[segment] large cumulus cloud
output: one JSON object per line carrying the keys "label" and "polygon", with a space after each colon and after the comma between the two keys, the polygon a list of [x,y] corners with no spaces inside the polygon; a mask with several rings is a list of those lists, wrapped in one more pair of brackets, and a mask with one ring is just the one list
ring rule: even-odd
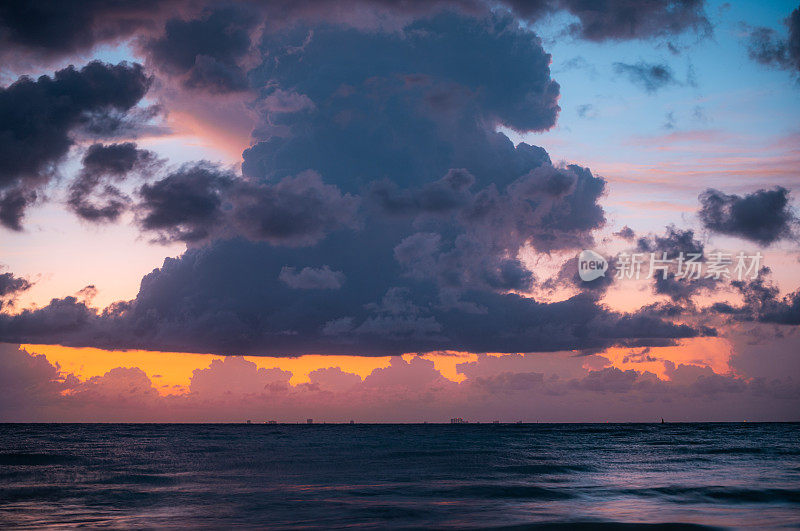
{"label": "large cumulus cloud", "polygon": [[259,87],[257,109],[262,113],[252,146],[243,153],[242,174],[204,163],[189,164],[139,188],[135,207],[140,227],[162,239],[187,240],[190,250],[143,278],[137,298],[98,311],[73,297],[55,299],[46,307],[0,316],[0,340],[238,354],[297,355],[307,353],[377,355],[438,350],[521,352],[557,350],[598,350],[613,344],[658,345],[708,332],[667,322],[652,313],[623,314],[600,305],[597,293],[586,292],[559,302],[543,303],[528,296],[538,279],[519,257],[523,249],[543,252],[576,250],[593,244],[593,232],[605,225],[605,215],[598,202],[605,192],[605,180],[581,165],[554,165],[544,149],[523,143],[516,146],[497,129],[502,125],[522,132],[547,130],[556,123],[560,87],[550,76],[550,59],[537,36],[506,13],[467,17],[449,12],[412,20],[393,32],[324,22],[302,23],[267,31],[256,47],[262,61],[247,74],[253,87]]}
{"label": "large cumulus cloud", "polygon": [[[287,249],[279,253],[270,244],[254,244],[243,240],[223,241],[189,252],[179,259],[168,259],[164,266],[144,278],[137,300],[109,308],[100,315],[72,297],[56,300],[41,310],[29,310],[0,319],[0,335],[5,341],[57,343],[73,345],[250,354],[294,355],[308,353],[379,355],[438,350],[526,352],[540,350],[597,349],[619,343],[660,344],[666,339],[697,336],[700,331],[684,325],[676,326],[646,314],[620,315],[598,305],[594,298],[582,294],[560,303],[543,304],[514,294],[478,290],[460,292],[457,302],[444,298],[429,282],[402,278],[390,254],[377,264],[374,255],[362,261],[351,257],[364,255],[357,243],[341,234],[330,236],[317,246]],[[323,256],[331,271],[345,271],[348,279],[337,289],[299,289],[284,282],[286,264],[319,264]]]}

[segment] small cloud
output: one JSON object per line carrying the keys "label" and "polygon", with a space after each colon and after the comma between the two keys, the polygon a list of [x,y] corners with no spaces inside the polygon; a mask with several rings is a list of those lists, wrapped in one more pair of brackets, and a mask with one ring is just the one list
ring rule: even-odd
{"label": "small cloud", "polygon": [[613,235],[628,241],[632,241],[635,237],[635,232],[627,225],[618,231],[613,233]]}
{"label": "small cloud", "polygon": [[591,104],[584,104],[578,106],[576,110],[577,113],[580,118],[593,119],[599,115],[595,106]]}
{"label": "small cloud", "polygon": [[585,70],[593,79],[597,74],[597,70],[594,65],[590,63],[582,56],[575,56],[552,70],[555,73],[560,73],[578,70]]}
{"label": "small cloud", "polygon": [[665,129],[670,130],[675,129],[676,123],[674,111],[668,111],[665,116],[665,123],[661,126]]}
{"label": "small cloud", "polygon": [[769,245],[781,239],[793,237],[798,221],[789,203],[787,189],[780,187],[770,190],[761,189],[745,196],[729,195],[715,189],[708,189],[700,195],[699,199],[702,206],[699,215],[705,227],[714,232],[742,238],[764,245]]}
{"label": "small cloud", "polygon": [[616,73],[627,76],[631,82],[645,89],[646,92],[652,94],[668,86],[681,84],[677,80],[671,68],[666,64],[657,64],[641,61],[634,64],[615,62],[613,66]]}
{"label": "small cloud", "polygon": [[692,118],[698,122],[707,123],[709,120],[707,116],[703,107],[698,105],[693,108],[692,114]]}

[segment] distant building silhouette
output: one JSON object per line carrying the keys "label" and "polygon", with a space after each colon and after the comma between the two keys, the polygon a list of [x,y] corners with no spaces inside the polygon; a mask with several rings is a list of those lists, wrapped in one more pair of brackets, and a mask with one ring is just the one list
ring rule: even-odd
{"label": "distant building silhouette", "polygon": [[451,418],[450,421],[451,424],[463,424],[467,423],[463,418],[457,417],[459,418]]}
{"label": "distant building silhouette", "polygon": [[309,424],[313,424],[313,420],[314,419],[310,418],[308,419],[307,419],[306,423]]}
{"label": "distant building silhouette", "polygon": [[269,424],[277,424],[277,421],[273,420],[269,420],[268,423]]}

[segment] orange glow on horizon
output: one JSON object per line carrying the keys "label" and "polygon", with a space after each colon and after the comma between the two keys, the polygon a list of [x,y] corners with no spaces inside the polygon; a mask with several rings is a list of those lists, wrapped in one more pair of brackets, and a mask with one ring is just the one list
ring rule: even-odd
{"label": "orange glow on horizon", "polygon": [[[24,344],[22,348],[32,354],[43,354],[51,364],[56,365],[65,373],[71,373],[82,380],[103,375],[115,367],[138,368],[145,372],[161,395],[180,394],[188,392],[193,370],[208,368],[214,359],[222,360],[224,356],[209,354],[148,351],[139,350],[111,351],[94,348],[77,348],[54,345],[42,345]],[[293,373],[289,383],[296,385],[310,382],[309,374],[317,369],[338,367],[345,372],[356,374],[363,379],[376,369],[388,367],[392,361],[390,356],[373,357],[359,356],[305,355],[295,358],[251,356],[243,357],[260,368],[276,368]],[[457,352],[427,353],[421,357],[434,362],[434,366],[444,377],[456,382],[464,381],[465,376],[457,372],[456,364],[478,360],[477,355]],[[415,355],[408,354],[401,356],[408,363]]]}
{"label": "orange glow on horizon", "polygon": [[623,370],[649,371],[657,375],[661,380],[670,380],[664,362],[672,362],[676,367],[682,364],[709,367],[717,374],[728,374],[732,372],[729,362],[732,352],[732,346],[726,339],[715,337],[699,337],[682,340],[677,346],[638,348],[638,349],[615,347],[610,348],[599,355],[608,359],[613,367]]}
{"label": "orange glow on horizon", "polygon": [[[138,368],[145,373],[161,396],[188,393],[194,370],[208,368],[213,360],[222,360],[224,356],[208,354],[131,350],[127,351],[110,351],[94,348],[76,348],[53,345],[38,345],[24,344],[20,347],[34,355],[40,354],[65,373],[70,373],[84,381],[104,374],[117,367]],[[729,364],[732,348],[727,340],[720,338],[695,338],[681,341],[677,346],[640,349],[613,347],[600,354],[611,366],[624,370],[650,371],[666,381],[670,378],[664,362],[709,367],[718,374],[727,374],[731,372]],[[345,372],[358,375],[362,380],[376,369],[389,367],[392,358],[388,356],[377,357],[355,356],[304,355],[295,358],[248,356],[243,357],[260,368],[275,368],[293,373],[288,383],[297,385],[310,382],[309,373],[322,368],[338,368]],[[458,372],[457,364],[479,361],[479,355],[470,353],[446,351],[426,353],[418,356],[433,362],[435,368],[444,378],[459,383],[466,380],[466,376]],[[408,363],[417,355],[405,354],[401,358]],[[488,353],[488,356],[501,357],[505,354]]]}

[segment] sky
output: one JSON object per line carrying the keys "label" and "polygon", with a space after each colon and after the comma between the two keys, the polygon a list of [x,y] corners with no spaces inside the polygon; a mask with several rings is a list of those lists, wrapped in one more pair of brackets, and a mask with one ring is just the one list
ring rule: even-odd
{"label": "sky", "polygon": [[[7,2],[0,13],[0,421],[158,421],[181,422],[297,421],[436,422],[458,417],[474,421],[800,420],[800,256],[797,194],[800,183],[800,7],[793,2],[613,1],[592,5],[575,0],[445,0],[396,4],[373,0],[239,3],[170,1],[60,6],[45,2]],[[586,249],[605,261],[603,275],[587,278],[577,257]],[[681,267],[695,253],[704,269],[695,279]]]}

